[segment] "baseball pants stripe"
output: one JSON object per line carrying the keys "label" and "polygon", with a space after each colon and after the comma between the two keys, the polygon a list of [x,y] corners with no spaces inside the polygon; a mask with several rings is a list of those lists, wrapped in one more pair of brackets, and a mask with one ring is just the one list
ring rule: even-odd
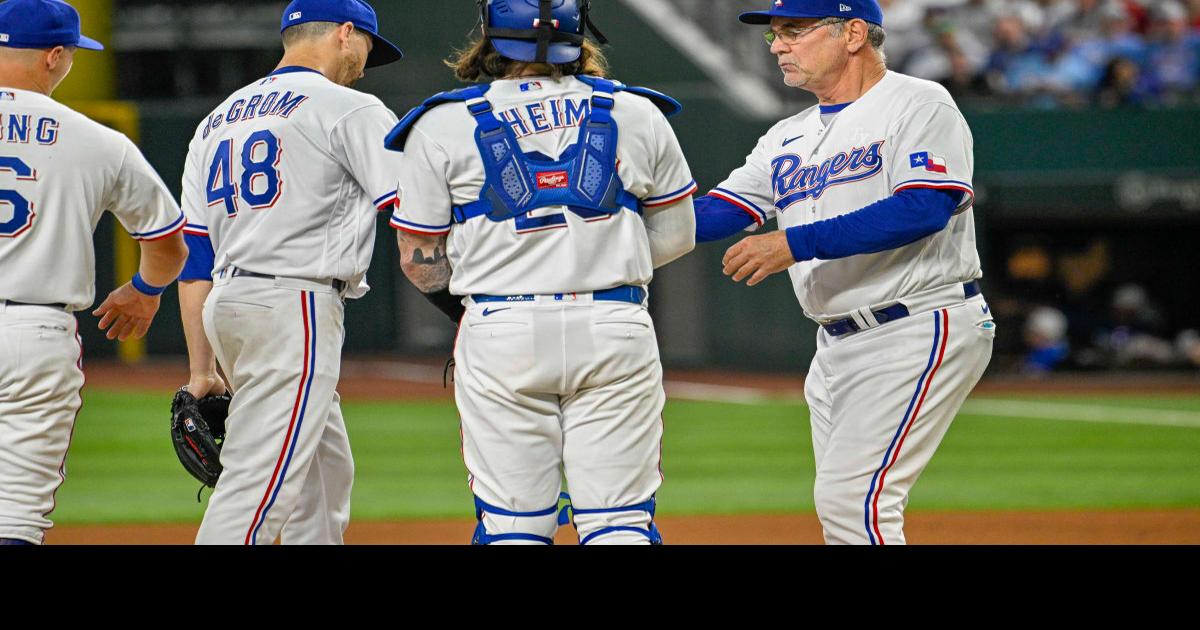
{"label": "baseball pants stripe", "polygon": [[[47,517],[57,507],[56,498],[57,491],[66,480],[66,460],[70,445],[73,440],[74,429],[77,423],[79,413],[81,409],[81,405],[76,408],[72,421],[67,443],[67,448],[64,452],[59,467],[58,472],[60,480],[51,497],[51,509],[42,516]],[[82,339],[78,332],[78,324],[76,319],[76,326],[75,339],[79,349],[79,357],[76,363],[76,368],[78,369],[82,379],[77,395],[82,403],[82,393],[83,389],[86,385],[86,376],[83,370],[83,348]]]}
{"label": "baseball pants stripe", "polygon": [[80,407],[84,375],[81,368],[82,347],[78,340],[76,317],[64,311],[46,307],[0,304],[0,538],[40,544],[53,524],[48,517],[56,507],[56,492],[65,481],[67,453]]}
{"label": "baseball pants stripe", "polygon": [[905,544],[904,515],[911,490],[934,455],[961,406],[989,363],[995,327],[982,295],[952,306],[918,313],[878,327],[838,337],[819,330],[816,353],[805,382],[816,467],[814,501],[827,544]]}
{"label": "baseball pants stripe", "polygon": [[276,501],[280,488],[285,481],[295,448],[296,440],[302,427],[315,367],[316,351],[315,344],[316,340],[315,303],[313,294],[309,292],[301,292],[300,297],[302,319],[304,323],[304,359],[299,386],[288,429],[275,469],[246,538],[246,544],[257,544],[257,533],[267,518],[267,514]]}
{"label": "baseball pants stripe", "polygon": [[942,310],[933,312],[934,328],[933,342],[927,366],[918,380],[917,385],[904,417],[885,454],[883,461],[873,477],[864,505],[864,516],[869,540],[873,544],[885,545],[885,541],[878,525],[878,501],[885,482],[887,473],[898,459],[906,437],[919,415],[921,407],[944,357],[946,345],[949,335],[948,311]]}

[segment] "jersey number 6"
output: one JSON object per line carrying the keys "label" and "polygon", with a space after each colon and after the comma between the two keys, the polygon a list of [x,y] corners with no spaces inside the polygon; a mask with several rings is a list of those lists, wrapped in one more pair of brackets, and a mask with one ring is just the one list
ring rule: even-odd
{"label": "jersey number 6", "polygon": [[[35,214],[33,210],[34,204],[14,190],[6,189],[0,189],[0,208],[6,205],[12,207],[12,216],[4,221],[4,213],[0,210],[0,237],[9,238],[15,238],[29,229],[32,225]],[[0,157],[0,172],[7,171],[14,173],[18,180],[27,181],[37,181],[37,172],[20,159],[13,157]]]}
{"label": "jersey number 6", "polygon": [[228,218],[236,217],[239,209],[237,200],[239,196],[253,209],[259,210],[273,207],[283,191],[283,182],[277,169],[283,152],[281,140],[269,131],[263,130],[251,134],[241,147],[241,177],[236,179],[233,173],[233,139],[226,139],[220,143],[210,165],[206,187],[208,206],[223,202]]}

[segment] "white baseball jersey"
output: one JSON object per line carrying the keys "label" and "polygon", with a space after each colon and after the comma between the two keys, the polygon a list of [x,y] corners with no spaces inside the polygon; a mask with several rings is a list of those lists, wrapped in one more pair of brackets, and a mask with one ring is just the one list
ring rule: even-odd
{"label": "white baseball jersey", "polygon": [[369,288],[365,282],[374,244],[376,210],[389,210],[395,205],[398,155],[383,148],[383,139],[398,120],[376,97],[333,83],[314,70],[290,66],[233,93],[202,122],[191,141],[183,181],[183,208],[188,218],[187,234],[210,237],[215,251],[214,272],[230,265],[253,272],[291,278],[347,281],[347,298],[361,297]]}
{"label": "white baseball jersey", "polygon": [[971,131],[948,92],[936,83],[889,71],[879,83],[824,124],[818,105],[776,124],[761,138],[745,164],[709,193],[744,208],[759,225],[775,217],[780,230],[850,213],[908,188],[932,188],[963,192],[959,210],[944,230],[905,246],[881,252],[838,259],[801,261],[789,269],[794,290],[807,316],[819,320],[843,316],[854,309],[887,303],[918,292],[976,279],[982,275],[976,248],[972,213],[965,212],[974,197],[972,185],[973,159]]}
{"label": "white baseball jersey", "polygon": [[111,210],[134,239],[149,240],[170,236],[183,228],[184,218],[168,189],[134,144],[126,136],[100,124],[40,93],[0,86],[0,266],[10,271],[0,278],[0,299],[41,304],[65,303],[71,311],[85,309],[94,302],[95,264],[93,234],[104,210]]}
{"label": "white baseball jersey", "polygon": [[[542,208],[500,223],[481,216],[451,227],[451,208],[478,200],[485,181],[484,167],[475,139],[476,123],[461,102],[436,107],[417,122],[407,140],[400,166],[400,201],[391,221],[394,228],[421,234],[449,234],[447,249],[453,272],[449,288],[452,294],[545,294],[599,290],[627,284],[646,285],[654,275],[650,247],[643,219],[628,210],[587,220],[561,206]],[[642,200],[647,211],[673,204],[691,196],[697,188],[673,131],[665,117],[649,99],[617,91],[612,115],[618,126],[618,175],[626,190]],[[589,110],[592,88],[575,78],[531,77],[494,81],[486,95],[497,117],[511,126],[522,150],[555,159],[577,142],[579,126]]]}

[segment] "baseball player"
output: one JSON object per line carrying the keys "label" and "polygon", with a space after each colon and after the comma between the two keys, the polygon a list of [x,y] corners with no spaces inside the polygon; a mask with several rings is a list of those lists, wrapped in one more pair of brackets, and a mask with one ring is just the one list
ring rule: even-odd
{"label": "baseball player", "polygon": [[903,512],[910,490],[989,361],[995,328],[978,282],[981,274],[972,221],[972,134],[949,94],[939,85],[886,70],[883,17],[876,0],[775,0],[769,10],[741,14],[741,22],[770,27],[764,35],[788,85],[815,93],[820,103],[776,124],[759,141],[743,166],[696,203],[699,241],[716,240],[776,219],[779,232],[743,239],[724,254],[724,274],[753,286],[769,275],[787,269],[804,314],[820,324],[816,351],[806,382],[816,466],[815,503],[827,543],[903,544]]}
{"label": "baseball player", "polygon": [[215,368],[219,361],[233,394],[221,456],[222,472],[197,535],[197,544],[293,544],[340,544],[349,519],[353,461],[336,391],[343,338],[343,300],[364,296],[378,210],[390,210],[396,200],[396,154],[383,149],[381,140],[397,119],[377,98],[351,89],[366,68],[398,61],[402,52],[379,34],[376,12],[362,0],[294,0],[283,12],[281,28],[285,54],[275,72],[235,92],[201,122],[190,145],[183,181],[183,206],[189,222],[185,232],[192,253],[181,279],[181,307],[191,366],[188,391],[198,398],[226,389]]}
{"label": "baseball player", "polygon": [[694,217],[691,198],[696,186],[666,116],[681,109],[670,97],[607,79],[603,55],[584,35],[587,28],[604,41],[591,24],[587,0],[494,0],[480,3],[481,35],[454,62],[459,80],[490,82],[435,96],[408,114],[387,139],[388,147],[404,152],[400,173],[400,203],[393,216],[405,274],[458,324],[455,391],[461,421],[463,453],[479,521],[473,540],[475,544],[551,544],[563,475],[574,503],[574,523],[583,544],[648,544],[662,541],[653,522],[656,491],[660,484],[661,413],[665,399],[654,328],[645,303],[653,269],[684,255],[694,247]]}
{"label": "baseball player", "polygon": [[81,402],[82,347],[73,313],[93,304],[95,263],[92,234],[104,211],[111,211],[140,244],[141,263],[131,282],[113,291],[95,312],[111,340],[143,337],[158,310],[162,291],[177,277],[187,254],[181,233],[185,218],[158,176],[129,139],[49,98],[71,69],[76,49],[103,50],[103,45],[80,34],[80,16],[72,6],[56,0],[9,0],[0,5],[0,266],[7,271],[0,279],[0,544],[40,544],[53,523],[46,517],[55,507],[54,495],[66,476],[65,458]]}

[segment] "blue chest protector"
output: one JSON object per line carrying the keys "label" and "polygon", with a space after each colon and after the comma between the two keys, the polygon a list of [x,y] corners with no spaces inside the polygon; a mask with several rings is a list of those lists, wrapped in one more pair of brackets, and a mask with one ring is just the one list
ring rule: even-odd
{"label": "blue chest protector", "polygon": [[385,147],[402,152],[407,138],[417,120],[432,108],[445,103],[464,102],[476,123],[475,139],[485,170],[486,179],[479,200],[453,208],[454,222],[461,223],[481,215],[499,223],[542,207],[569,206],[576,213],[586,217],[614,214],[625,208],[641,213],[641,201],[625,189],[617,173],[617,154],[618,127],[611,114],[615,91],[626,91],[651,99],[668,117],[677,114],[683,107],[668,96],[645,88],[629,87],[614,81],[581,75],[576,78],[592,87],[589,113],[581,123],[577,142],[555,160],[524,153],[511,126],[498,118],[485,95],[491,85],[474,86],[433,96],[407,114],[386,137]]}

